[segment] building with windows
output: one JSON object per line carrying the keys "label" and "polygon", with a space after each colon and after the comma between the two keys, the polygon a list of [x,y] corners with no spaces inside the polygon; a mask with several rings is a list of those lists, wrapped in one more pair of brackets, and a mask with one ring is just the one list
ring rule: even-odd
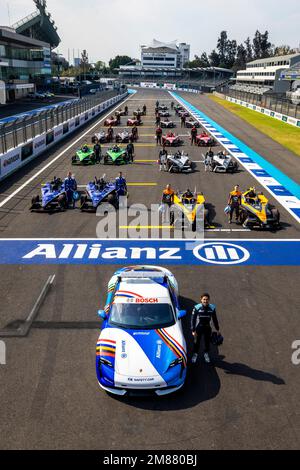
{"label": "building with windows", "polygon": [[284,70],[289,69],[295,64],[300,61],[300,53],[292,54],[281,56],[259,59],[250,62],[246,64],[246,69],[237,72],[235,87],[241,87],[245,89],[254,88],[253,93],[256,90],[271,91],[279,93],[285,93],[289,88],[288,82],[281,79]]}
{"label": "building with windows", "polygon": [[141,63],[142,67],[157,67],[180,68],[184,66],[189,60],[190,56],[190,45],[185,43],[181,43],[177,45],[175,41],[168,43],[164,43],[153,39],[152,43],[148,46],[142,45],[141,48]]}
{"label": "building with windows", "polygon": [[60,41],[55,24],[50,15],[46,10],[46,0],[34,0],[37,10],[12,26],[13,27],[0,26],[0,84],[1,82],[0,105],[8,101],[13,101],[27,95],[29,91],[34,91],[37,84],[46,84],[50,82],[51,78],[51,49],[57,47]]}

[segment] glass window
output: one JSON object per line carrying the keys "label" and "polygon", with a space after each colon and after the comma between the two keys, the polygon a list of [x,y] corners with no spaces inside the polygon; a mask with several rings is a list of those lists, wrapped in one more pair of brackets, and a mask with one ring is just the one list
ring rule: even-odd
{"label": "glass window", "polygon": [[112,305],[109,320],[109,325],[116,325],[123,328],[130,329],[152,329],[168,327],[175,324],[174,315],[172,308],[170,304],[154,303],[141,304],[127,303],[117,303]]}

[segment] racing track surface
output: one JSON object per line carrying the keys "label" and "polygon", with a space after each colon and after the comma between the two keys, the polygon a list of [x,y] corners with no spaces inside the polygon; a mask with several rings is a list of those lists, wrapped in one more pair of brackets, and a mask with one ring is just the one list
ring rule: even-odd
{"label": "racing track surface", "polygon": [[[104,305],[107,283],[116,266],[94,265],[0,266],[0,285],[1,305],[0,328],[19,326],[25,320],[49,275],[55,274],[56,278],[26,338],[4,338],[7,350],[6,366],[0,364],[0,448],[164,449],[300,448],[300,415],[298,401],[300,382],[300,368],[291,363],[291,343],[300,337],[300,330],[297,312],[300,301],[298,267],[250,266],[176,266],[171,268],[178,280],[182,299],[182,307],[189,311],[184,326],[190,349],[189,321],[191,309],[202,291],[208,290],[217,306],[218,315],[225,341],[219,353],[212,351],[213,364],[209,366],[200,361],[195,367],[189,366],[188,377],[185,388],[177,394],[163,398],[115,399],[98,388],[94,367],[95,347],[100,325],[95,311]],[[140,139],[135,147],[136,163],[121,168],[130,183],[154,183],[150,186],[130,186],[130,202],[159,203],[162,189],[169,181],[175,189],[197,188],[203,192],[215,213],[213,221],[217,230],[237,229],[242,231],[206,231],[206,238],[299,238],[299,228],[295,220],[281,207],[283,229],[275,233],[242,230],[241,226],[228,226],[223,210],[230,190],[237,181],[243,189],[253,184],[259,186],[245,170],[233,176],[205,173],[201,163],[197,164],[197,172],[191,175],[177,175],[159,172],[155,162],[158,152],[154,140],[154,110],[156,98],[169,104],[169,93],[144,90],[132,96],[127,103],[131,111],[146,103],[148,110],[143,126],[139,129]],[[96,237],[97,216],[76,210],[60,214],[37,214],[28,212],[31,197],[40,190],[40,185],[54,175],[63,177],[69,169],[71,156],[79,145],[92,137],[92,130],[0,209],[0,238]],[[25,168],[2,184],[0,191],[0,204],[39,170],[79,138],[79,134]],[[185,98],[216,120],[234,134],[229,117],[223,116],[206,97],[183,94]],[[73,168],[79,185],[105,173],[109,177],[116,176],[119,168],[102,166]],[[255,148],[266,138],[239,119],[236,125],[236,135]],[[190,147],[186,136],[185,148],[194,160],[201,160],[202,149]],[[281,170],[287,173],[293,157],[286,155],[281,163]],[[265,150],[262,155],[271,161],[273,152]],[[187,134],[188,130],[177,128],[180,134]],[[95,123],[90,123],[82,134]]]}

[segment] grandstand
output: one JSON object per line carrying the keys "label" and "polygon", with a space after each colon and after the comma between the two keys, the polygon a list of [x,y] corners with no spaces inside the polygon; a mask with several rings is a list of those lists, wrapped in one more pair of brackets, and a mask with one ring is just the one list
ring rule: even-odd
{"label": "grandstand", "polygon": [[273,89],[272,88],[268,86],[250,85],[235,84],[235,85],[230,86],[230,89],[233,90],[244,92],[257,94],[262,95],[265,93],[269,92]]}
{"label": "grandstand", "polygon": [[236,84],[230,87],[233,90],[241,91],[251,93],[262,94],[269,92],[284,94],[290,89],[290,84],[282,79],[282,76],[296,64],[300,62],[300,53],[292,54],[259,59],[252,61],[246,64],[246,69],[237,72],[236,80]]}
{"label": "grandstand", "polygon": [[129,84],[140,82],[154,82],[158,84],[161,84],[166,82],[174,84],[178,87],[199,89],[205,91],[210,91],[216,87],[229,81],[233,74],[231,70],[216,67],[196,68],[154,68],[138,66],[121,66],[117,70],[119,74],[119,78]]}

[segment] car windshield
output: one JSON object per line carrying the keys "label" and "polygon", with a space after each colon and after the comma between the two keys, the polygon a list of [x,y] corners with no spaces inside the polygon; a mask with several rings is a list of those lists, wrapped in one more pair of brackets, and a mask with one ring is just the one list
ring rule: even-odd
{"label": "car windshield", "polygon": [[122,328],[131,329],[152,329],[169,327],[175,323],[173,311],[171,305],[166,303],[149,303],[145,304],[123,303],[117,303],[112,305],[112,306],[109,318],[109,324],[118,326]]}

